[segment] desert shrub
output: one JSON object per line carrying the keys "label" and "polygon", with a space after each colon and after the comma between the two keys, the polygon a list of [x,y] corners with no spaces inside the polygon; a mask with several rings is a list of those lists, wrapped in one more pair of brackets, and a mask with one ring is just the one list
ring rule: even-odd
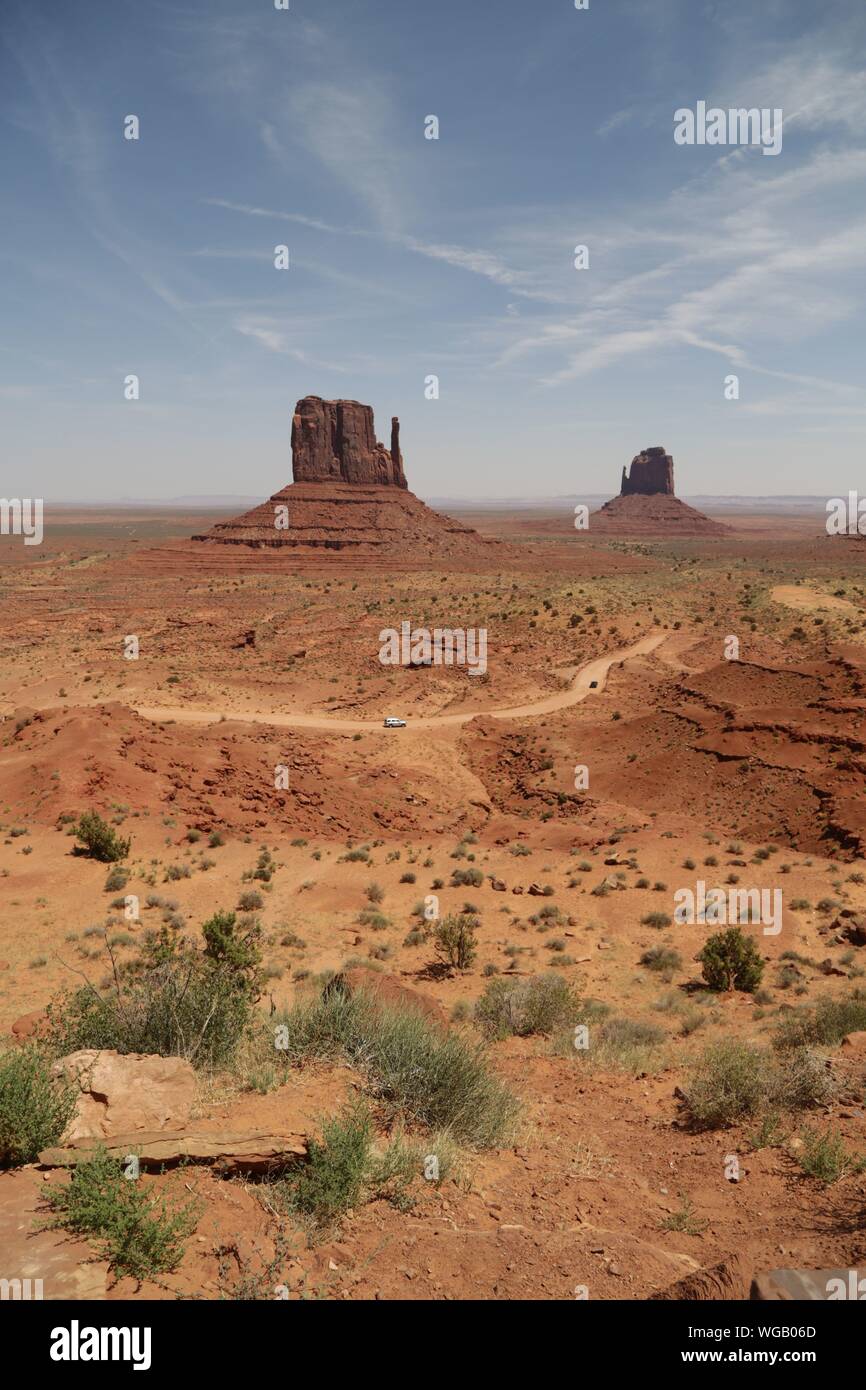
{"label": "desert shrub", "polygon": [[130,875],[128,870],[117,863],[108,873],[104,887],[104,891],[109,892],[117,892],[125,888],[129,881]]}
{"label": "desert shrub", "polygon": [[583,1066],[604,1071],[621,1072],[635,1076],[656,1069],[660,1062],[659,1046],[666,1038],[665,1031],[652,1024],[619,1016],[609,1016],[605,1006],[585,1001],[580,1022],[589,1024],[589,1047],[576,1048],[573,1031],[562,1032],[554,1042],[555,1050],[571,1057]]}
{"label": "desert shrub", "polygon": [[851,1171],[862,1171],[866,1163],[866,1158],[856,1156],[847,1150],[841,1136],[828,1129],[823,1132],[807,1129],[803,1134],[803,1146],[798,1155],[800,1164],[804,1172],[825,1185],[834,1183]]}
{"label": "desert shrub", "polygon": [[705,1220],[696,1216],[693,1204],[689,1197],[680,1193],[680,1206],[660,1222],[661,1229],[697,1236],[703,1233],[709,1223]]}
{"label": "desert shrub", "polygon": [[678,952],[672,949],[660,946],[648,949],[641,955],[639,963],[651,970],[668,975],[681,968],[682,960]]}
{"label": "desert shrub", "polygon": [[478,887],[482,886],[484,880],[482,872],[479,869],[473,868],[467,869],[456,869],[452,871],[451,887],[464,886],[469,886]]}
{"label": "desert shrub", "polygon": [[103,994],[87,986],[49,1005],[52,1048],[58,1055],[81,1048],[110,1048],[122,1053],[141,1053],[182,1056],[197,1066],[212,1067],[228,1061],[251,1021],[251,1003],[225,974],[188,958],[155,966],[140,977]]}
{"label": "desert shrub", "polygon": [[239,898],[237,910],[243,912],[251,912],[262,909],[264,905],[264,900],[261,894],[256,890],[249,890],[242,893]]}
{"label": "desert shrub", "polygon": [[622,1048],[656,1046],[665,1040],[665,1032],[653,1024],[617,1016],[603,1022],[599,1031],[601,1041],[609,1046]]}
{"label": "desert shrub", "polygon": [[580,1004],[572,989],[561,976],[548,973],[517,981],[495,978],[475,1005],[474,1018],[480,1028],[488,1037],[499,1039],[510,1035],[525,1036],[533,1034],[548,1034],[577,1022],[580,1015]]}
{"label": "desert shrub", "polygon": [[689,1112],[700,1128],[718,1128],[762,1112],[794,1111],[825,1102],[832,1093],[833,1084],[820,1059],[806,1049],[790,1053],[780,1063],[765,1049],[729,1039],[707,1046],[696,1064],[686,1089]]}
{"label": "desert shrub", "polygon": [[682,1010],[680,1017],[680,1031],[683,1036],[689,1036],[694,1032],[703,1027],[707,1019],[706,1013],[697,1008],[687,1008]]}
{"label": "desert shrub", "polygon": [[770,1108],[782,1110],[801,1110],[824,1103],[830,1099],[835,1089],[834,1082],[821,1057],[807,1047],[797,1047],[788,1051],[783,1063],[776,1063],[768,1072],[766,1083],[766,1103]]}
{"label": "desert shrub", "polygon": [[41,1150],[59,1141],[73,1113],[77,1092],[75,1087],[62,1077],[52,1077],[50,1070],[50,1060],[40,1048],[32,1044],[0,1054],[0,1167],[7,1168],[33,1162]]}
{"label": "desert shrub", "polygon": [[372,929],[377,931],[384,930],[392,925],[390,918],[383,914],[371,909],[363,909],[358,915],[358,921],[360,925],[368,926]]}
{"label": "desert shrub", "polygon": [[275,1022],[285,1028],[285,1045],[280,1055],[294,1065],[312,1057],[343,1058],[362,1070],[373,1093],[392,1113],[433,1130],[449,1131],[456,1141],[480,1148],[501,1144],[513,1131],[519,1108],[514,1097],[488,1067],[483,1046],[474,1045],[458,1034],[442,1033],[416,1011],[382,1008],[361,990],[348,997],[336,989],[325,997],[299,1001],[289,1012],[275,1017]]}
{"label": "desert shrub", "polygon": [[751,993],[759,986],[763,973],[764,966],[754,941],[743,933],[739,927],[731,927],[709,937],[698,956],[703,968],[702,972],[707,985],[712,989],[722,991],[738,990]]}
{"label": "desert shrub", "polygon": [[307,945],[307,941],[290,929],[280,938],[280,945],[286,947],[301,950],[305,949]]}
{"label": "desert shrub", "polygon": [[52,1052],[59,1056],[80,1048],[112,1048],[119,1052],[182,1056],[198,1067],[215,1067],[228,1061],[251,1026],[262,981],[257,944],[259,930],[257,924],[239,930],[233,913],[218,913],[204,925],[205,949],[200,951],[170,936],[166,927],[148,943],[108,990],[102,993],[89,984],[52,1002],[48,1009],[48,1036]]}
{"label": "desert shrub", "polygon": [[129,1275],[140,1280],[173,1270],[184,1256],[184,1243],[194,1230],[202,1210],[200,1202],[172,1203],[165,1197],[157,1197],[151,1188],[125,1178],[122,1163],[100,1147],[93,1156],[77,1163],[68,1185],[43,1188],[44,1197],[54,1216],[45,1223],[49,1228],[62,1229],[94,1239],[100,1254],[117,1275]]}
{"label": "desert shrub", "polygon": [[850,1032],[866,1029],[866,998],[855,996],[845,999],[825,999],[818,1001],[814,1008],[798,1008],[787,1013],[777,1026],[773,1045],[780,1049],[809,1045],[835,1046]]}
{"label": "desert shrub", "polygon": [[641,919],[641,924],[647,926],[657,929],[663,929],[672,926],[672,920],[669,915],[658,911],[654,911],[644,915]]}
{"label": "desert shrub", "polygon": [[[407,1137],[402,1127],[398,1126],[384,1150],[371,1153],[368,1181],[369,1188],[377,1197],[384,1198],[403,1211],[410,1209],[414,1204],[408,1190],[412,1182],[424,1175],[425,1185],[431,1182],[438,1186],[459,1166],[460,1161],[456,1146],[447,1133],[434,1135],[420,1143]],[[436,1158],[435,1177],[428,1171],[428,1163],[431,1156]]]}
{"label": "desert shrub", "polygon": [[696,1064],[687,1085],[688,1107],[691,1117],[700,1128],[716,1128],[732,1124],[759,1111],[765,1100],[768,1064],[766,1055],[761,1049],[730,1039],[707,1046]]}
{"label": "desert shrub", "polygon": [[416,881],[416,873],[409,871],[402,874],[399,881],[402,883],[414,884]]}
{"label": "desert shrub", "polygon": [[252,874],[252,879],[266,883],[270,882],[276,869],[276,866],[269,850],[265,846],[259,854],[256,867]]}
{"label": "desert shrub", "polygon": [[436,953],[449,967],[467,971],[475,959],[477,952],[476,932],[477,918],[461,914],[457,916],[448,916],[437,923],[434,932],[433,940]]}
{"label": "desert shrub", "polygon": [[86,812],[81,815],[75,831],[76,838],[80,840],[84,848],[79,852],[105,863],[120,861],[128,856],[132,840],[120,838],[112,827],[95,812]]}
{"label": "desert shrub", "polygon": [[247,995],[253,1003],[259,998],[261,985],[261,953],[259,947],[262,932],[260,924],[255,920],[240,921],[234,912],[218,911],[202,925],[202,932],[205,942],[204,959],[224,973],[238,992]]}
{"label": "desert shrub", "polygon": [[291,1207],[311,1219],[317,1226],[325,1228],[358,1203],[369,1171],[372,1125],[366,1106],[356,1103],[323,1123],[321,1140],[310,1139],[308,1143],[308,1161],[282,1187]]}
{"label": "desert shrub", "polygon": [[365,890],[365,894],[368,900],[371,904],[378,905],[383,901],[385,895],[384,890],[380,884],[376,882],[371,882]]}

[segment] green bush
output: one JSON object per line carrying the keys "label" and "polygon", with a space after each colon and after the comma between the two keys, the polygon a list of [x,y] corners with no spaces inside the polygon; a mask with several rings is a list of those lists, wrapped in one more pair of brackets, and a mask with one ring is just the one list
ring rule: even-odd
{"label": "green bush", "polygon": [[125,859],[129,854],[131,839],[121,839],[116,833],[96,812],[86,812],[81,816],[75,831],[76,837],[83,842],[84,849],[80,851],[102,862],[110,863]]}
{"label": "green bush", "polygon": [[474,1017],[481,1030],[490,1038],[500,1039],[510,1035],[552,1034],[556,1029],[568,1027],[577,1022],[580,1016],[580,1003],[565,979],[550,972],[525,980],[516,981],[499,978],[492,981],[475,1005]]}
{"label": "green bush", "polygon": [[473,868],[467,869],[454,869],[452,872],[451,887],[464,886],[469,886],[478,887],[482,886],[484,879],[483,873],[479,869]]}
{"label": "green bush", "polygon": [[716,1128],[732,1124],[757,1112],[766,1099],[768,1066],[767,1055],[760,1049],[738,1041],[727,1039],[708,1046],[696,1063],[686,1087],[690,1114],[699,1128]]}
{"label": "green bush", "polygon": [[61,1137],[74,1111],[77,1092],[75,1087],[63,1077],[53,1077],[50,1072],[50,1060],[42,1049],[32,1044],[0,1054],[0,1167],[7,1168],[33,1162],[41,1150],[56,1143]]}
{"label": "green bush", "polygon": [[361,910],[358,915],[358,924],[364,926],[368,926],[377,931],[385,930],[392,925],[391,919],[371,908]]}
{"label": "green bush", "polygon": [[182,1056],[198,1067],[212,1068],[228,1062],[251,1025],[262,979],[256,943],[260,930],[257,924],[239,932],[233,913],[218,913],[204,925],[205,948],[202,952],[176,940],[164,926],[105,993],[89,985],[51,1002],[48,1009],[49,1043],[55,1056],[83,1048],[110,1048],[119,1052]]}
{"label": "green bush", "polygon": [[476,931],[477,919],[464,914],[456,916],[448,916],[437,923],[433,938],[435,951],[449,967],[461,970],[467,970],[475,960],[477,953]]}
{"label": "green bush", "polygon": [[656,1047],[666,1039],[664,1031],[653,1024],[620,1016],[616,1016],[603,1022],[599,1031],[601,1042],[611,1048],[624,1050],[633,1048]]}
{"label": "green bush", "polygon": [[781,1110],[797,1111],[825,1103],[831,1098],[836,1088],[831,1075],[820,1056],[806,1046],[789,1049],[783,1061],[779,1061],[770,1069],[767,1085],[767,1106]]}
{"label": "green bush", "polygon": [[649,969],[670,976],[675,971],[681,968],[682,960],[678,952],[672,949],[661,947],[652,947],[641,955],[639,963]]}
{"label": "green bush", "polygon": [[370,1167],[371,1120],[365,1105],[356,1103],[323,1124],[321,1141],[311,1138],[308,1143],[308,1161],[293,1179],[289,1179],[283,1189],[290,1206],[312,1219],[318,1227],[327,1227],[348,1210],[358,1205]]}
{"label": "green bush", "polygon": [[260,996],[262,982],[261,963],[261,953],[258,946],[262,933],[261,925],[254,920],[241,925],[234,912],[218,911],[202,925],[202,931],[205,942],[204,957],[218,967],[224,970],[240,991],[256,1001]]}
{"label": "green bush", "polygon": [[803,1135],[803,1147],[799,1155],[799,1162],[804,1172],[825,1185],[830,1185],[852,1171],[861,1172],[866,1165],[866,1158],[852,1154],[845,1146],[841,1136],[828,1129],[822,1133],[814,1130],[806,1130]]}
{"label": "green bush", "polygon": [[512,1133],[519,1108],[515,1098],[488,1069],[483,1046],[470,1044],[459,1033],[443,1033],[416,1011],[385,1008],[358,989],[349,998],[336,988],[323,997],[300,1001],[288,1012],[273,1021],[286,1029],[280,1054],[295,1065],[311,1058],[342,1059],[361,1069],[372,1091],[392,1113],[433,1130],[449,1131],[457,1141],[481,1148],[502,1144]]}
{"label": "green bush", "polygon": [[779,1023],[774,1039],[774,1046],[780,1049],[809,1045],[836,1046],[848,1033],[866,1029],[866,998],[855,996],[845,999],[825,999],[818,1001],[814,1008],[803,1008],[790,1011]]}
{"label": "green bush", "polygon": [[122,1163],[100,1147],[93,1156],[78,1163],[68,1184],[44,1189],[44,1198],[54,1215],[46,1224],[49,1228],[62,1229],[94,1239],[99,1251],[117,1275],[129,1275],[140,1280],[174,1270],[184,1255],[184,1244],[195,1228],[203,1206],[197,1200],[177,1205],[156,1196],[151,1188],[125,1177]]}
{"label": "green bush", "polygon": [[652,927],[656,929],[663,929],[672,926],[672,920],[669,915],[658,911],[654,911],[644,915],[641,919],[641,924]]}
{"label": "green bush", "polygon": [[711,989],[722,991],[738,990],[750,993],[758,988],[763,974],[764,966],[754,941],[743,933],[739,927],[732,927],[709,937],[697,958],[702,962],[704,980]]}
{"label": "green bush", "polygon": [[688,1110],[699,1128],[716,1128],[729,1125],[761,1112],[794,1111],[825,1102],[832,1093],[833,1083],[819,1059],[805,1048],[789,1054],[780,1063],[765,1049],[730,1039],[707,1046],[696,1064],[686,1087]]}

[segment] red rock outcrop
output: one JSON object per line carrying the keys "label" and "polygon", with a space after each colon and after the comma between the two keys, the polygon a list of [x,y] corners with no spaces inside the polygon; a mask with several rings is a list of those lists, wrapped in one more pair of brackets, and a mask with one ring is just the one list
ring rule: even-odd
{"label": "red rock outcrop", "polygon": [[311,559],[325,551],[340,551],[359,556],[408,560],[412,555],[467,560],[502,548],[460,522],[431,510],[408,490],[399,442],[399,419],[392,417],[390,450],[376,440],[372,408],[354,401],[327,401],[314,395],[299,400],[294,411],[291,434],[293,481],[257,507],[229,521],[216,524],[206,534],[193,536],[192,541],[277,550],[289,561]]}
{"label": "red rock outcrop", "polygon": [[66,1076],[78,1088],[75,1111],[65,1131],[66,1142],[123,1134],[136,1130],[156,1131],[184,1125],[190,1116],[196,1093],[196,1076],[191,1064],[184,1058],[136,1054],[120,1054],[113,1050],[80,1049],[54,1062],[53,1074]]}
{"label": "red rock outcrop", "polygon": [[643,450],[633,458],[628,471],[623,467],[620,495],[624,496],[633,494],[648,495],[664,494],[674,496],[673,460],[671,455],[666,453],[663,446],[653,446]]}
{"label": "red rock outcrop", "polygon": [[373,408],[355,401],[343,400],[330,401],[314,396],[308,396],[298,401],[293,417],[291,441],[294,482],[335,482],[386,485],[407,488],[399,446],[399,420],[393,416],[390,451],[375,439]]}
{"label": "red rock outcrop", "polygon": [[653,446],[643,450],[633,458],[630,469],[623,468],[620,493],[590,515],[588,534],[650,535],[726,535],[730,529],[689,506],[674,495],[673,458],[660,446]]}

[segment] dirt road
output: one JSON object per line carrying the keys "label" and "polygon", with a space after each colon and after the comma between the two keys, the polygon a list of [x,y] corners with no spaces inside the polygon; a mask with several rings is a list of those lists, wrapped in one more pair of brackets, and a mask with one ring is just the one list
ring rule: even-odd
{"label": "dirt road", "polygon": [[[631,658],[648,653],[665,641],[668,633],[650,635],[629,646],[596,658],[579,668],[567,689],[531,703],[508,708],[419,717],[410,719],[405,730],[390,731],[404,734],[411,731],[466,724],[479,714],[496,718],[530,718],[553,712],[581,702],[590,692],[591,682],[598,681],[598,690],[604,687],[609,670]],[[198,706],[133,706],[142,717],[153,720],[171,720],[184,723],[211,723],[224,717],[247,723],[264,723],[275,726],[343,732],[362,732],[382,728],[381,720],[355,720],[331,718],[321,715],[255,709],[229,714],[222,710]],[[399,711],[386,711],[399,715]]]}

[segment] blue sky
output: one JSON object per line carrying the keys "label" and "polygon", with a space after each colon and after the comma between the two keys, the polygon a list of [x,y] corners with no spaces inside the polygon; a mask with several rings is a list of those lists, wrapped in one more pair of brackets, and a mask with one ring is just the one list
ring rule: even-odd
{"label": "blue sky", "polygon": [[[591,0],[586,12],[566,0],[293,0],[287,12],[264,0],[72,0],[49,5],[3,0],[0,22],[0,164],[5,210],[0,226],[0,407],[4,423],[2,494],[86,499],[214,494],[268,495],[290,477],[289,425],[295,399],[309,393],[371,402],[381,439],[398,413],[410,487],[424,497],[495,497],[616,492],[621,468],[643,446],[662,443],[674,454],[678,492],[836,494],[864,484],[864,307],[866,277],[866,7],[858,0]],[[783,109],[783,150],[675,145],[674,110],[698,103]],[[141,400],[124,401],[123,379],[138,374]],[[289,245],[291,269],[274,269],[274,246]],[[739,375],[740,400],[724,400],[724,377]],[[122,138],[126,115],[140,117],[140,140]],[[589,269],[574,270],[574,245],[589,246]],[[440,399],[425,400],[424,379],[439,376]],[[439,141],[424,139],[426,116],[439,117]]]}

